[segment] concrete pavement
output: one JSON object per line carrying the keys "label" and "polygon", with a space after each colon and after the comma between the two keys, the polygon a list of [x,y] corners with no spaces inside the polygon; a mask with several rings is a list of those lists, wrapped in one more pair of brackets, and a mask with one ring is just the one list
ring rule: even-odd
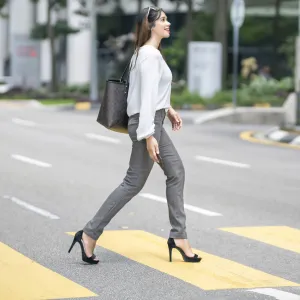
{"label": "concrete pavement", "polygon": [[[170,229],[166,204],[162,201],[165,196],[164,176],[159,168],[155,166],[143,191],[122,209],[108,226],[95,251],[101,262],[96,266],[86,266],[81,263],[78,244],[69,256],[67,251],[72,239],[69,233],[79,230],[93,215],[108,195],[122,180],[128,166],[131,144],[127,136],[108,131],[95,122],[96,112],[83,113],[74,111],[49,112],[23,107],[0,107],[0,114],[0,201],[1,205],[0,220],[0,263],[7,266],[5,273],[0,269],[1,300],[9,292],[12,299],[17,299],[16,290],[27,300],[35,293],[36,299],[42,299],[41,295],[48,299],[76,298],[93,299],[178,299],[228,300],[257,299],[293,299],[300,295],[300,259],[299,178],[300,164],[299,151],[248,143],[239,138],[240,132],[248,130],[265,130],[268,126],[258,126],[221,124],[185,125],[181,132],[174,133],[166,126],[184,162],[186,170],[185,197],[189,240],[196,252],[204,258],[198,266],[182,263],[178,255],[174,263],[168,263],[166,241]],[[27,258],[35,265],[34,269],[26,268],[27,276],[17,277]],[[12,259],[20,265],[14,270]],[[44,282],[47,278],[47,289]],[[45,267],[42,272],[40,265]]]}

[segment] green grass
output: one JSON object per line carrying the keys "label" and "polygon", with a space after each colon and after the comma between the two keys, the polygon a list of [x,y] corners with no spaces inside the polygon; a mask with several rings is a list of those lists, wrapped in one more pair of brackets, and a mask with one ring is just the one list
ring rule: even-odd
{"label": "green grass", "polygon": [[73,99],[45,99],[41,100],[37,100],[42,104],[45,105],[51,105],[68,104],[74,104],[75,102],[75,100]]}

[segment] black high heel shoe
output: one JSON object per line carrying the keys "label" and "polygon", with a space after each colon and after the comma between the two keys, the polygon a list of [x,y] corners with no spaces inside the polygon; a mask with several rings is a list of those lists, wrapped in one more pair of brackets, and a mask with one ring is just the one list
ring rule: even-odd
{"label": "black high heel shoe", "polygon": [[96,260],[94,254],[90,257],[87,256],[85,252],[82,238],[83,230],[79,230],[75,235],[73,241],[69,250],[68,253],[70,253],[73,247],[76,243],[77,241],[80,245],[82,254],[82,260],[90,264],[95,264],[99,263],[99,260]]}
{"label": "black high heel shoe", "polygon": [[187,262],[192,262],[194,263],[199,262],[203,259],[197,256],[199,255],[196,254],[192,257],[187,256],[183,250],[180,247],[176,246],[175,242],[173,238],[169,238],[167,244],[168,244],[169,252],[169,261],[172,262],[172,252],[173,248],[177,249],[181,254],[184,261]]}

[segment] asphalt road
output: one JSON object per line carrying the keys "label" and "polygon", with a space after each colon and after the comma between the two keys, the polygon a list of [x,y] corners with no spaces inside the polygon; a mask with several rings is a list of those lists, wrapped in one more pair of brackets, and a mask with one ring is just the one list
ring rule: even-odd
{"label": "asphalt road", "polygon": [[0,299],[81,299],[176,300],[235,300],[266,299],[295,300],[300,299],[300,156],[299,150],[256,144],[241,140],[239,136],[241,131],[267,129],[261,126],[221,125],[185,125],[180,132],[173,133],[167,122],[166,127],[178,149],[186,169],[185,201],[186,206],[188,237],[196,253],[204,258],[200,264],[187,264],[176,254],[172,263],[168,263],[168,252],[166,242],[170,228],[165,200],[165,178],[159,167],[155,166],[142,192],[123,208],[107,227],[96,248],[96,254],[100,259],[100,263],[94,267],[81,263],[79,245],[70,254],[66,253],[72,241],[71,234],[82,228],[94,214],[112,190],[120,184],[126,172],[131,148],[131,143],[127,135],[110,132],[95,122],[96,111],[87,112],[42,110],[18,105],[12,106],[0,105]]}

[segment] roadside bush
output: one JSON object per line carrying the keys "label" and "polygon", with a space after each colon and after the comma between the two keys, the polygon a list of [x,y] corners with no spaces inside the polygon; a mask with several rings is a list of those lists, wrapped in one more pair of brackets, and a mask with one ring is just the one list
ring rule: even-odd
{"label": "roadside bush", "polygon": [[[268,103],[272,106],[281,106],[285,100],[285,97],[281,97],[276,95],[277,94],[271,95],[267,95],[262,96],[258,95],[253,95],[250,90],[246,89],[238,89],[237,92],[237,106],[253,106],[257,104],[264,104]],[[232,104],[232,90],[225,90],[217,93],[211,98],[205,100],[207,107],[211,106],[220,107]]]}
{"label": "roadside bush", "polygon": [[89,94],[89,84],[84,84],[82,85],[77,85],[63,86],[60,88],[60,92],[72,94],[78,94],[82,95],[85,94]]}
{"label": "roadside bush", "polygon": [[196,93],[191,93],[185,88],[183,91],[179,92],[172,92],[171,99],[171,105],[175,107],[187,105],[185,104],[192,104],[190,105],[197,104],[204,105],[205,103],[204,98],[203,98]]}

